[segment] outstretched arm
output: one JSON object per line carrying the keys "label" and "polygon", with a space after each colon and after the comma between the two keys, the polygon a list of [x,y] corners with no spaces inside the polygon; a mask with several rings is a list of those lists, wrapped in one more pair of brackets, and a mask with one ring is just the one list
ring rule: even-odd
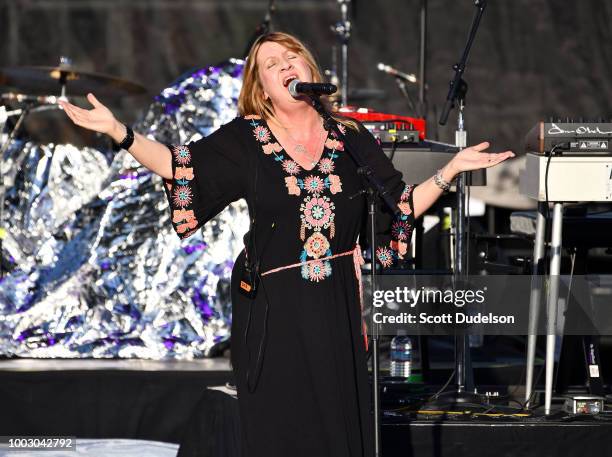
{"label": "outstretched arm", "polygon": [[[114,117],[113,113],[91,93],[86,96],[93,108],[89,110],[78,107],[65,101],[58,101],[69,117],[75,124],[84,128],[109,135],[116,143],[120,143],[126,135],[126,127]],[[171,153],[167,147],[138,133],[134,132],[134,142],[128,151],[140,164],[164,178],[172,179]]]}
{"label": "outstretched arm", "polygon": [[[487,141],[477,145],[466,148],[457,153],[441,171],[442,178],[446,181],[450,182],[461,172],[487,168],[494,166],[509,158],[514,157],[514,153],[510,151],[506,151],[498,153],[488,153],[484,151],[491,145]],[[415,217],[419,217],[427,211],[443,193],[442,189],[435,184],[433,176],[419,185],[414,189],[413,198]]]}

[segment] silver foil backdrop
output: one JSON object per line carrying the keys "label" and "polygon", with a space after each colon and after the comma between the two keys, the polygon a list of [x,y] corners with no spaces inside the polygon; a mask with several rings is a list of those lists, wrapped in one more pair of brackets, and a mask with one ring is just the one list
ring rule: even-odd
{"label": "silver foil backdrop", "polygon": [[[142,167],[124,150],[117,153],[64,145],[15,142],[4,157],[3,178],[7,188],[3,218],[7,232],[3,247],[8,269],[0,285],[0,355],[25,357],[186,359],[211,355],[220,344],[228,340],[231,319],[230,280],[233,261],[242,247],[242,237],[248,228],[248,216],[245,202],[234,203],[188,240],[180,241],[173,231],[161,178]],[[135,129],[165,144],[186,143],[207,135],[235,117],[237,99],[241,85],[242,61],[232,59],[218,66],[207,67],[181,77],[157,97]]]}

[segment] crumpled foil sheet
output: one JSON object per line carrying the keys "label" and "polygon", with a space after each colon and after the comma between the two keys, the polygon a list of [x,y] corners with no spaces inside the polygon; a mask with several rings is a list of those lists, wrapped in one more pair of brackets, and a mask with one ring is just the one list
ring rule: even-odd
{"label": "crumpled foil sheet", "polygon": [[[3,177],[7,187],[3,217],[7,231],[3,244],[6,272],[0,284],[0,355],[41,358],[114,358],[189,359],[217,354],[229,337],[231,319],[230,278],[234,260],[242,248],[242,237],[249,227],[246,202],[235,202],[191,238],[181,241],[173,231],[161,179],[141,166],[125,151],[118,152],[109,165],[109,152],[88,148],[78,149],[70,145],[41,145],[15,141],[4,156]],[[232,59],[218,66],[204,68],[181,77],[160,94],[134,130],[167,144],[185,143],[207,135],[236,116],[237,100],[241,86],[242,61]]]}

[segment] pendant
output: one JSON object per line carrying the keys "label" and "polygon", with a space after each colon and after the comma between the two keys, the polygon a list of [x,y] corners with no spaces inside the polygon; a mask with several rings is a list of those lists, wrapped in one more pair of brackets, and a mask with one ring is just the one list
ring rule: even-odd
{"label": "pendant", "polygon": [[295,147],[295,153],[300,154],[306,154],[307,152],[306,148],[305,146],[301,144],[297,144]]}

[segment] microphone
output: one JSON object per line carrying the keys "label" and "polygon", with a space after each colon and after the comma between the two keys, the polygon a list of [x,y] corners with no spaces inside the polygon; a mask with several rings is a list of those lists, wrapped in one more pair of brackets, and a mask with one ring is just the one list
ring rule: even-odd
{"label": "microphone", "polygon": [[289,83],[288,88],[289,93],[295,98],[299,97],[301,95],[317,96],[322,95],[331,95],[337,91],[337,86],[329,83],[305,83],[295,79]]}
{"label": "microphone", "polygon": [[407,81],[412,83],[416,83],[418,78],[413,74],[407,74],[400,71],[390,66],[383,63],[378,63],[377,69],[388,74]]}

